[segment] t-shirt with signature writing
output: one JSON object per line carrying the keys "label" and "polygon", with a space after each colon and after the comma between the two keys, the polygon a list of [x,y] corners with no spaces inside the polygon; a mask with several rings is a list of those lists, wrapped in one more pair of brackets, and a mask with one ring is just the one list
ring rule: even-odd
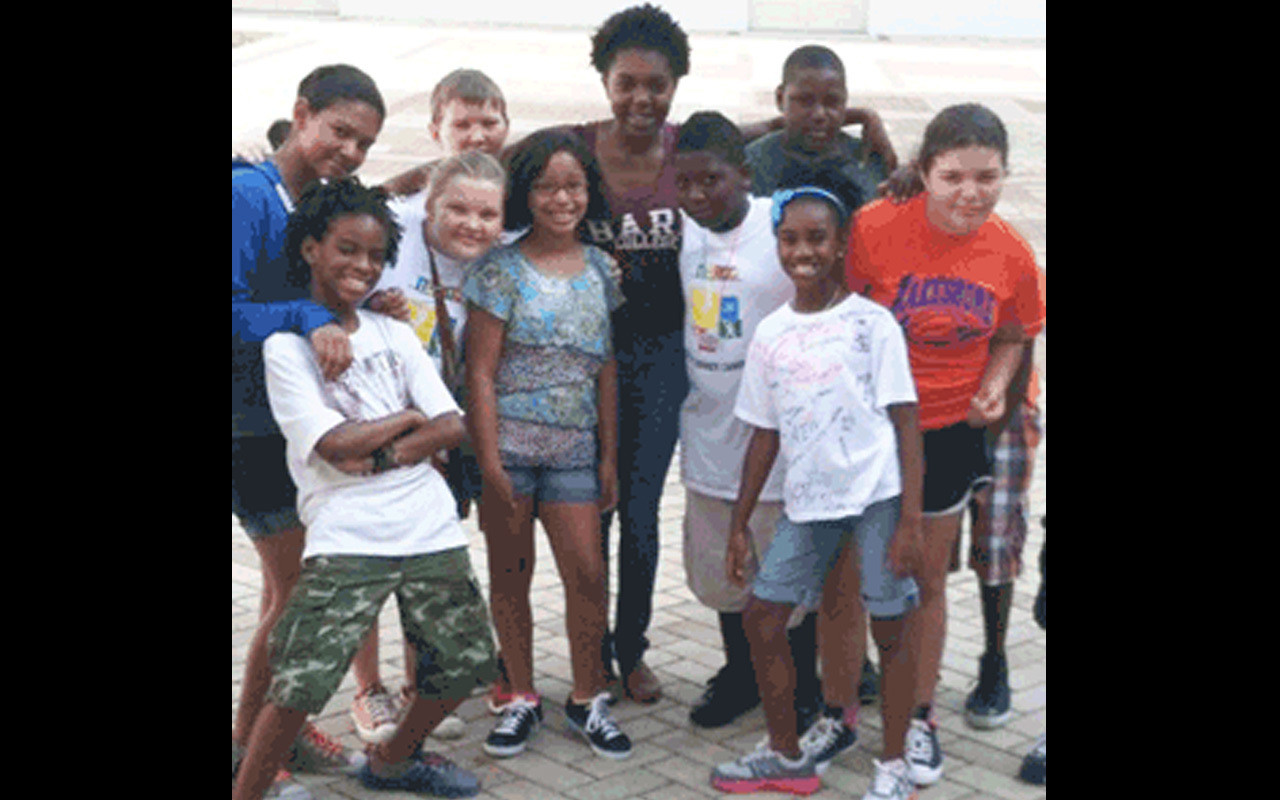
{"label": "t-shirt with signature writing", "polygon": [[788,303],[761,322],[751,345],[735,414],[751,426],[780,431],[780,455],[786,470],[784,498],[787,519],[799,523],[859,516],[869,505],[901,495],[902,487],[896,433],[888,411],[891,406],[917,402],[903,332],[887,309],[854,294],[833,309],[800,315]]}

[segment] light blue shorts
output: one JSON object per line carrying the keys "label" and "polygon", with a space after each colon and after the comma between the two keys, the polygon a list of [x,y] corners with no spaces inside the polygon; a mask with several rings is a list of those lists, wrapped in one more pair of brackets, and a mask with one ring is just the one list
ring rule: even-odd
{"label": "light blue shorts", "polygon": [[826,580],[843,548],[855,543],[860,551],[862,597],[873,619],[893,619],[905,615],[919,604],[919,590],[914,578],[898,578],[887,566],[887,553],[901,515],[901,497],[896,497],[870,505],[861,516],[799,524],[792,522],[784,516],[779,522],[772,545],[766,555],[754,585],[753,593],[758,599],[781,604],[819,609]]}
{"label": "light blue shorts", "polygon": [[600,498],[599,476],[597,468],[565,469],[556,469],[548,467],[520,467],[504,466],[516,493],[544,504],[595,504]]}

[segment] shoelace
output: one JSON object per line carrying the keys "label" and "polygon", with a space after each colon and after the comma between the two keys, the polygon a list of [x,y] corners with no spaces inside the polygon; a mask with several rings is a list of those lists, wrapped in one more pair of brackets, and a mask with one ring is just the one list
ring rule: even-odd
{"label": "shoelace", "polygon": [[835,744],[839,737],[841,724],[830,718],[822,717],[805,735],[801,741],[802,751],[819,754]]}
{"label": "shoelace", "polygon": [[327,736],[313,724],[308,723],[304,728],[302,735],[304,742],[317,751],[321,756],[330,761],[338,761],[345,760],[345,748],[340,742]]}
{"label": "shoelace", "polygon": [[906,767],[905,762],[899,762],[895,765],[887,765],[875,760],[876,772],[871,792],[872,796],[893,797],[898,785],[906,779]]}
{"label": "shoelace", "polygon": [[602,693],[593,700],[585,729],[589,736],[600,732],[606,742],[613,741],[624,735],[611,715],[608,703],[610,696],[606,693]]}
{"label": "shoelace", "polygon": [[398,721],[394,702],[390,694],[380,687],[376,687],[368,692],[358,697],[359,701],[364,705],[375,727],[381,727],[385,725],[395,725]]}
{"label": "shoelace", "polygon": [[935,754],[932,742],[931,729],[928,723],[913,722],[907,741],[908,756],[912,762],[929,762],[934,758]]}
{"label": "shoelace", "polygon": [[518,734],[521,728],[527,721],[536,717],[536,705],[522,698],[516,698],[506,709],[502,719],[494,730],[495,734],[505,736],[513,736]]}

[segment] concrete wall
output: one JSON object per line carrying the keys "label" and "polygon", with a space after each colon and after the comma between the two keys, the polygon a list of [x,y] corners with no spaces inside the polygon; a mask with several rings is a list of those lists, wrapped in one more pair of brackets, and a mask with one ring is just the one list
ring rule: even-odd
{"label": "concrete wall", "polygon": [[[655,0],[691,32],[822,31],[856,34],[886,35],[975,36],[1047,38],[1047,0]],[[410,21],[546,25],[578,27],[597,24],[613,12],[634,5],[641,0],[556,0],[538,3],[527,0],[321,0],[233,0],[233,10],[306,12],[347,17],[371,17]]]}

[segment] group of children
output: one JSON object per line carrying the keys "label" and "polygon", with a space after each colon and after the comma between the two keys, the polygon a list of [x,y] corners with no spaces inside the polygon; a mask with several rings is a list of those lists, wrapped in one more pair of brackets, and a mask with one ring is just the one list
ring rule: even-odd
{"label": "group of children", "polygon": [[[282,433],[306,539],[298,585],[271,621],[270,688],[233,751],[233,798],[306,795],[276,777],[311,715],[325,708],[354,658],[362,691],[352,712],[369,754],[335,760],[367,785],[461,798],[479,793],[477,776],[420,747],[477,687],[490,687],[489,706],[501,719],[483,746],[493,758],[523,753],[546,716],[534,683],[530,589],[535,564],[534,520],[542,520],[564,583],[573,678],[564,716],[600,758],[627,759],[634,747],[615,719],[600,655],[608,630],[607,577],[600,519],[619,499],[619,369],[612,320],[625,303],[619,260],[593,243],[592,231],[615,217],[595,152],[574,132],[558,129],[532,134],[499,160],[508,124],[502,95],[482,74],[460,70],[441,83],[431,132],[452,154],[429,170],[393,181],[401,200],[351,178],[385,112],[351,87],[359,71],[340,67],[323,85],[337,98],[321,109],[306,89],[298,107],[323,118],[311,147],[285,142],[284,163],[299,152],[323,181],[297,187],[285,179],[264,184],[287,208],[272,241],[282,254],[280,286],[304,290],[278,318],[236,328],[237,182],[261,177],[233,167],[233,396],[236,344],[259,341],[269,410]],[[715,111],[695,114],[681,125],[671,153],[681,211],[680,272],[689,385],[680,420],[687,571],[695,596],[720,614],[728,662],[715,683],[763,701],[770,736],[755,752],[713,771],[711,783],[721,791],[814,793],[833,758],[855,746],[868,613],[883,672],[884,748],[867,800],[906,800],[941,777],[941,756],[923,692],[919,609],[927,602],[930,515],[952,512],[987,475],[965,473],[946,509],[932,503],[925,468],[935,401],[918,377],[941,336],[984,347],[1007,344],[1011,355],[965,362],[976,375],[963,421],[975,431],[1004,418],[1012,353],[1043,325],[1043,287],[1024,268],[995,288],[952,287],[971,314],[950,326],[937,305],[849,291],[880,276],[878,233],[861,222],[916,209],[883,201],[855,217],[887,170],[840,130],[848,98],[839,58],[813,45],[793,53],[777,95],[785,129],[748,146],[740,129]],[[993,182],[987,150],[1006,168],[1007,147],[982,135],[994,114],[961,106],[922,148],[921,176],[929,188],[935,158],[950,159],[920,214],[940,230],[928,245],[942,258],[983,230],[994,204],[972,199]],[[376,677],[376,619],[391,593],[400,602],[410,687],[393,699]],[[486,605],[473,575],[458,514],[476,500],[488,546],[491,598]],[[809,720],[799,699],[820,637],[823,702]],[[233,510],[251,519],[237,495],[237,421],[233,400]],[[798,648],[788,628],[817,630]]]}

